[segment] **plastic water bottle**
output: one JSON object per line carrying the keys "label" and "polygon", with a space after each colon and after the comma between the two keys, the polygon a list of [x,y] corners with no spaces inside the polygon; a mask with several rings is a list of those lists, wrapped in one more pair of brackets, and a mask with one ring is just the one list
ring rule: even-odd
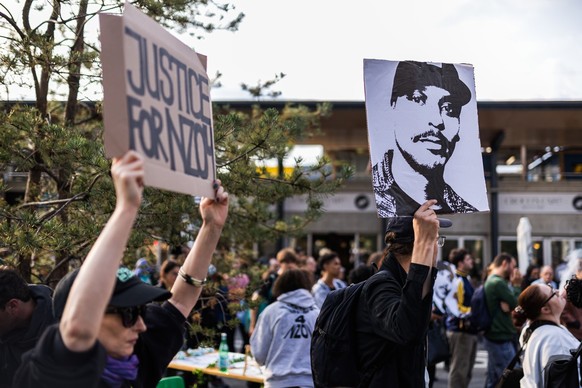
{"label": "plastic water bottle", "polygon": [[237,326],[235,329],[233,342],[235,352],[240,353],[242,353],[244,345],[244,341],[241,332],[240,327]]}
{"label": "plastic water bottle", "polygon": [[228,372],[229,362],[228,354],[229,350],[227,342],[227,337],[226,333],[221,333],[221,341],[219,347],[218,367],[221,372]]}

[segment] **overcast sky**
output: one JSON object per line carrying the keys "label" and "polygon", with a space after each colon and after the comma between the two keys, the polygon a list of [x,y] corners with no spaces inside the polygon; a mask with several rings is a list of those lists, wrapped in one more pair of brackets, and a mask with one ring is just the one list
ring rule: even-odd
{"label": "overcast sky", "polygon": [[238,32],[214,32],[201,41],[188,41],[196,50],[209,56],[209,75],[219,70],[223,75],[221,88],[212,92],[213,99],[235,99],[248,97],[240,89],[240,82],[252,84],[272,78],[279,71],[288,75],[276,88],[284,93],[280,99],[325,100],[363,100],[363,58],[469,63],[475,67],[477,100],[582,100],[582,0],[491,0],[485,1],[463,0],[385,0],[381,1],[363,0],[246,0],[233,2],[247,15]]}
{"label": "overcast sky", "polygon": [[[274,88],[283,92],[281,99],[298,100],[363,101],[363,58],[410,60],[472,64],[475,68],[477,100],[582,100],[582,0],[350,0],[233,0],[238,10],[246,14],[238,32],[218,31],[207,35],[204,40],[181,39],[197,51],[208,56],[209,76],[221,71],[223,87],[212,91],[213,100],[248,99],[249,95],[240,89],[241,81],[254,86],[258,80],[266,81],[281,72],[288,75]],[[32,90],[11,87],[8,99],[33,99]],[[81,98],[100,99],[99,91],[86,94]],[[96,17],[87,28],[95,30],[97,23]],[[6,98],[4,91],[0,91],[0,97]],[[17,5],[11,0],[7,4]]]}

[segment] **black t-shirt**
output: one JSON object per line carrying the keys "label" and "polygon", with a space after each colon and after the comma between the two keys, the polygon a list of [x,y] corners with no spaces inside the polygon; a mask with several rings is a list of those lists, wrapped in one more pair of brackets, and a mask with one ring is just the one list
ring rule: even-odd
{"label": "black t-shirt", "polygon": [[[57,325],[53,325],[46,330],[36,347],[25,355],[21,366],[16,373],[14,381],[14,387],[87,388],[108,386],[100,379],[106,364],[106,353],[104,348],[98,341],[93,348],[85,352],[72,352],[65,347]],[[123,387],[154,387],[161,378],[167,366],[183,344],[185,317],[171,304],[166,302],[161,306],[154,304],[148,305],[145,321],[148,330],[141,334],[134,351],[139,360],[138,378],[134,381],[128,382]]]}

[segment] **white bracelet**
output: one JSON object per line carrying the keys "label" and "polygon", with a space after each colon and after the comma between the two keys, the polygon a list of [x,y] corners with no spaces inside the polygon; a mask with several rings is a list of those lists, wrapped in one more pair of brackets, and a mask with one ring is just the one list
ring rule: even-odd
{"label": "white bracelet", "polygon": [[187,274],[180,267],[179,274],[179,275],[186,283],[195,287],[202,287],[207,281],[206,277],[202,280],[194,278]]}

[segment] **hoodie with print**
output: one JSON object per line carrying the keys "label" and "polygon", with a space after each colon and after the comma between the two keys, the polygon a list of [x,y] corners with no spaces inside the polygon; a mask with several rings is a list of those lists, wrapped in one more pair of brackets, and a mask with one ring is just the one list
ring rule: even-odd
{"label": "hoodie with print", "polygon": [[311,336],[319,311],[310,292],[304,289],[300,289],[279,295],[277,301],[267,307],[260,316],[250,340],[252,352],[258,363],[266,366],[265,380],[265,388],[274,388],[294,386],[307,387],[314,387],[311,373],[310,352]]}

